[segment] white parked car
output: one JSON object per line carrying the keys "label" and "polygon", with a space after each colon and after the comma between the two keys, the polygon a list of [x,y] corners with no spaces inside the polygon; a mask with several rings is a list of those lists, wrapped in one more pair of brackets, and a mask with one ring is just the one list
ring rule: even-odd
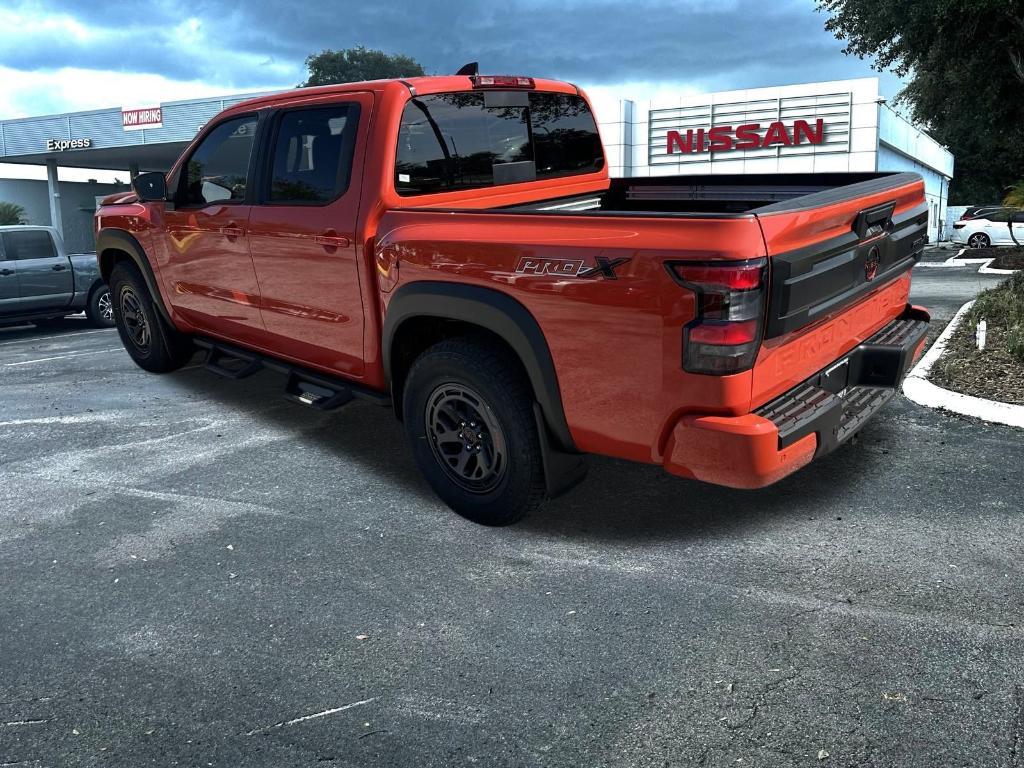
{"label": "white parked car", "polygon": [[1010,230],[1010,222],[1013,217],[1013,233],[1019,243],[1024,244],[1024,220],[1021,220],[1021,212],[1010,209],[1003,209],[978,218],[958,221],[954,223],[951,238],[952,243],[966,245],[972,248],[982,248],[1003,245],[1014,245]]}

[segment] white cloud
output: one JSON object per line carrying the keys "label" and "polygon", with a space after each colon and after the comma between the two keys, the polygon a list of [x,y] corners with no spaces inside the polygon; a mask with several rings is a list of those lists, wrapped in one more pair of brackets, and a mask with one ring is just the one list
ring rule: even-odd
{"label": "white cloud", "polygon": [[[96,70],[80,68],[63,68],[55,70],[26,72],[0,66],[0,120],[56,113],[143,104],[154,104],[170,101],[232,94],[232,90],[206,82],[173,80],[160,75]],[[269,83],[262,87],[247,89],[246,92],[282,89],[282,83]]]}

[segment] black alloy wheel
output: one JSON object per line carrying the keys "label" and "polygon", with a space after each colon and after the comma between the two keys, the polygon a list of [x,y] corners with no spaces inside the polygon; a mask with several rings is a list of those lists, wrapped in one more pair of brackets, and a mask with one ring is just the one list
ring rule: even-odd
{"label": "black alloy wheel", "polygon": [[150,325],[138,297],[130,286],[124,285],[121,289],[119,298],[121,313],[127,335],[140,354],[145,356],[149,352],[151,337]]}
{"label": "black alloy wheel", "polygon": [[487,493],[497,487],[503,480],[507,469],[507,453],[504,435],[491,409],[480,395],[466,385],[452,382],[438,386],[429,397],[425,411],[425,431],[436,459],[454,483],[471,493]]}

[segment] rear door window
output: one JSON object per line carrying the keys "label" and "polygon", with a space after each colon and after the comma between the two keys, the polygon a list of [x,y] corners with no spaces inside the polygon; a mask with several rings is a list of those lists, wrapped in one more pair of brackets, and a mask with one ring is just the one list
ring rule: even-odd
{"label": "rear door window", "polygon": [[359,104],[338,104],[327,107],[290,111],[283,114],[278,125],[271,164],[271,177],[266,199],[269,203],[286,204],[323,204],[336,199],[348,189],[359,116]]}
{"label": "rear door window", "polygon": [[399,194],[410,195],[478,188],[595,171],[603,167],[603,153],[592,113],[582,97],[567,94],[487,91],[472,91],[411,98],[404,109],[399,131],[395,183]]}
{"label": "rear door window", "polygon": [[58,256],[50,233],[44,230],[25,230],[23,231],[7,231],[2,234],[4,250],[7,260],[22,260],[52,258]]}

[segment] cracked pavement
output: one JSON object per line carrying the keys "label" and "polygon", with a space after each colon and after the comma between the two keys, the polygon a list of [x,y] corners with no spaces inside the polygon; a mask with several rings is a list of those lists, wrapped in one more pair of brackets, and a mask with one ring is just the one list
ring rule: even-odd
{"label": "cracked pavement", "polygon": [[[765,492],[746,493],[677,480],[654,468],[594,457],[586,483],[519,526],[492,531],[463,521],[436,501],[413,467],[399,428],[387,411],[358,403],[330,415],[281,402],[281,378],[265,373],[244,382],[221,381],[196,366],[161,378],[134,368],[111,331],[92,332],[73,319],[60,332],[0,328],[0,766],[329,766],[1018,766],[1022,762],[1024,451],[1021,432],[929,411],[899,397],[869,423],[856,441]],[[937,329],[978,289],[994,282],[966,269],[917,270],[914,299],[934,309]]]}

